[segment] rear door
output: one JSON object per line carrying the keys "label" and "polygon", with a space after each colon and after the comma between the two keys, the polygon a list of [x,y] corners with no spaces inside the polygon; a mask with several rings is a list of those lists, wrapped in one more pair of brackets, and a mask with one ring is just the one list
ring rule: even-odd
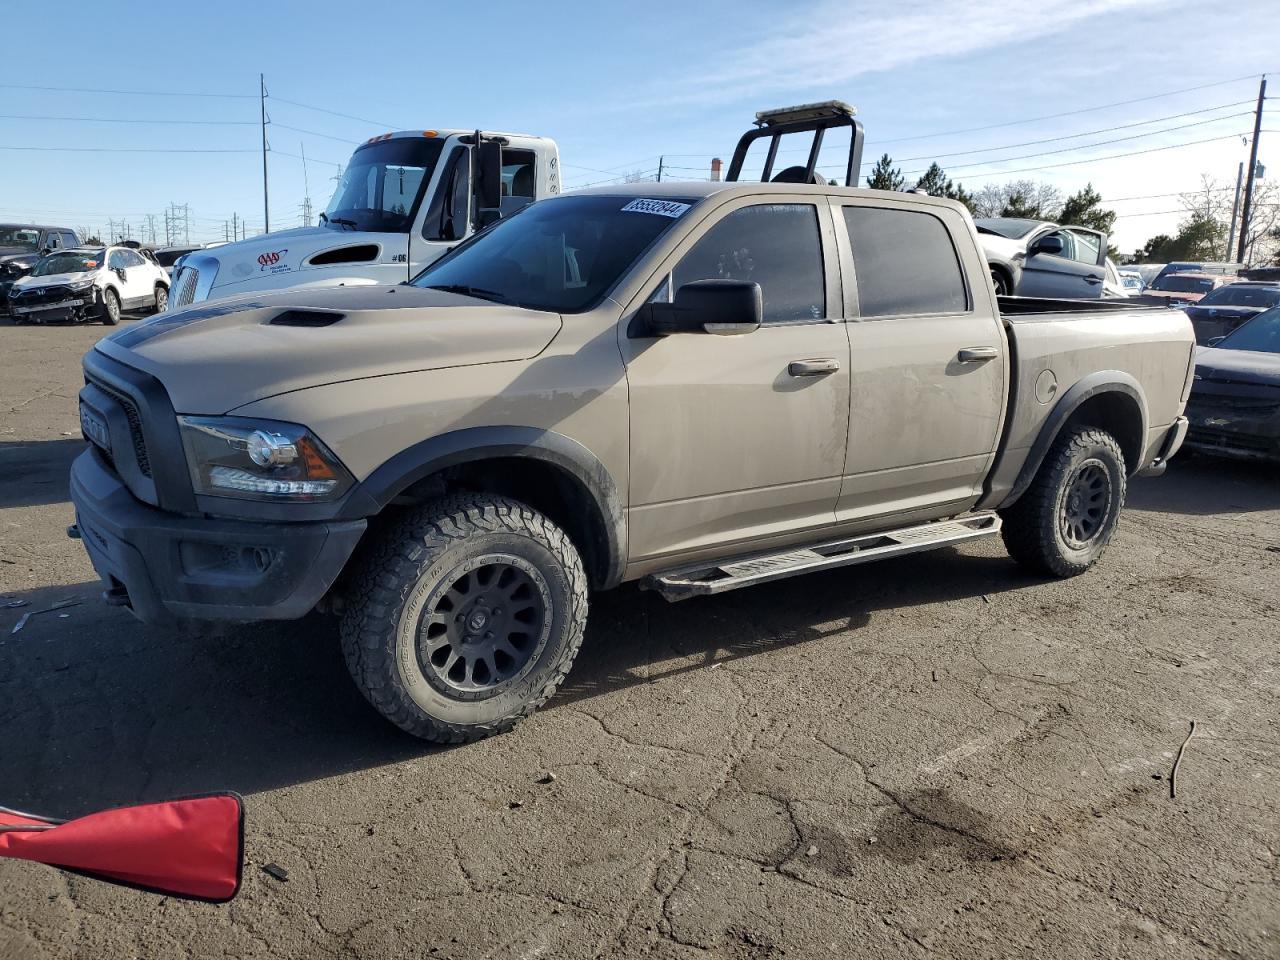
{"label": "rear door", "polygon": [[1035,244],[1042,238],[1037,236],[1028,249],[1017,293],[1022,296],[1049,297],[1080,299],[1101,298],[1105,277],[1106,235],[1085,228],[1068,227],[1055,230],[1043,235],[1062,239],[1063,247],[1061,254],[1034,252]]}
{"label": "rear door", "polygon": [[737,337],[687,333],[663,338],[622,336],[630,395],[630,553],[633,560],[672,558],[747,540],[758,548],[760,539],[775,536],[803,537],[806,531],[831,525],[844,465],[849,399],[848,347],[829,207],[822,196],[798,202],[767,203],[758,198],[738,198],[713,213],[714,224],[699,227],[670,256],[655,275],[644,299],[669,298],[672,290],[693,280],[720,278],[756,281],[763,290],[764,324],[755,332]]}
{"label": "rear door", "polygon": [[876,524],[875,518],[894,513],[895,522],[959,514],[977,501],[997,446],[1005,405],[1009,363],[1007,343],[986,284],[976,291],[966,278],[986,276],[986,268],[964,216],[954,208],[888,200],[832,200],[845,271],[851,357],[849,429],[844,476],[836,519]]}

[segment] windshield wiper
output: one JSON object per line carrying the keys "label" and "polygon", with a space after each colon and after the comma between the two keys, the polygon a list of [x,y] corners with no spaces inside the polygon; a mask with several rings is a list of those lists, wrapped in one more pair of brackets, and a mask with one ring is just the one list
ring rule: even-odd
{"label": "windshield wiper", "polygon": [[458,284],[445,284],[441,285],[427,285],[423,289],[431,289],[460,294],[477,298],[505,304],[512,303],[511,299],[500,293],[468,285]]}
{"label": "windshield wiper", "polygon": [[343,227],[350,227],[353,233],[358,230],[358,222],[349,219],[338,217],[331,217],[322,211],[319,216],[327,223],[337,224]]}

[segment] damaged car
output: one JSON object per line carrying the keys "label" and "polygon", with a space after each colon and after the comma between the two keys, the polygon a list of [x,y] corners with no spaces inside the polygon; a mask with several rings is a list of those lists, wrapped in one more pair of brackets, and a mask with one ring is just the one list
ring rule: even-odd
{"label": "damaged car", "polygon": [[99,321],[108,326],[117,325],[125,311],[164,313],[168,304],[169,279],[164,269],[137,251],[122,245],[60,251],[42,258],[28,275],[15,281],[7,293],[8,310],[18,323],[83,322]]}
{"label": "damaged car", "polygon": [[1237,458],[1280,461],[1280,306],[1257,315],[1224,337],[1211,340],[1208,345],[1198,349],[1193,386],[1186,411],[1189,421],[1187,447],[1201,452]]}

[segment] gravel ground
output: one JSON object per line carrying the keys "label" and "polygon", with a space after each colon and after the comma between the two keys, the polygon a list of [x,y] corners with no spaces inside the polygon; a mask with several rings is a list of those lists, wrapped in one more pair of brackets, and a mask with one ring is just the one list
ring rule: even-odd
{"label": "gravel ground", "polygon": [[[1280,486],[1275,469],[1196,460],[1175,463],[1165,478],[1135,481],[1118,535],[1095,571],[1065,583],[1030,579],[990,542],[673,605],[628,587],[595,599],[584,650],[562,693],[511,735],[443,751],[401,735],[368,709],[345,674],[332,624],[322,618],[203,637],[145,627],[98,601],[99,587],[79,544],[68,540],[67,465],[81,448],[75,409],[80,357],[103,329],[0,327],[0,592],[32,603],[0,614],[0,803],[65,816],[109,805],[228,788],[248,798],[247,868],[240,898],[218,908],[146,895],[18,862],[0,860],[0,957],[945,957],[1128,958],[1280,957]],[[1168,773],[1192,718],[1198,722],[1171,800]],[[71,596],[84,603],[37,616],[12,636],[19,614]],[[271,862],[289,871],[284,883],[262,872]]]}

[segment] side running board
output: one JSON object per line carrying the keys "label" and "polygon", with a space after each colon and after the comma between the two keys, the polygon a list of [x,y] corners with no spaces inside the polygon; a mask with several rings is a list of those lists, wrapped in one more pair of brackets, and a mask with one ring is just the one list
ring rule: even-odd
{"label": "side running board", "polygon": [[981,513],[958,519],[937,521],[893,531],[856,537],[778,553],[753,555],[718,564],[687,567],[647,577],[640,582],[642,588],[656,591],[669,601],[716,594],[809,572],[824,570],[925,551],[998,534],[1001,527],[1001,519],[995,513]]}

